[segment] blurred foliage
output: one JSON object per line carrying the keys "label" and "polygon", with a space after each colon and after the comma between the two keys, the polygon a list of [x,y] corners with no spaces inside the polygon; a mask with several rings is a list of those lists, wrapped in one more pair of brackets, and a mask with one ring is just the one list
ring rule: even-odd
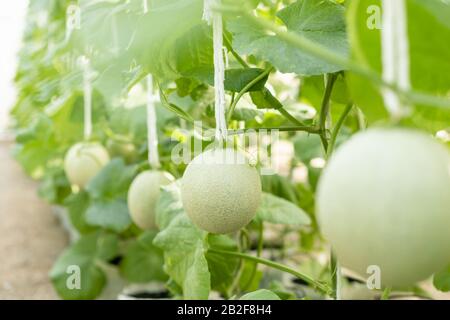
{"label": "blurred foliage", "polygon": [[[32,0],[29,5],[18,70],[15,79],[19,94],[12,112],[17,135],[14,154],[29,175],[41,182],[39,193],[46,201],[66,208],[73,227],[80,235],[80,239],[69,247],[56,262],[50,275],[58,294],[65,299],[93,299],[100,295],[107,281],[103,266],[118,267],[123,278],[130,282],[166,281],[171,293],[188,298],[208,298],[212,289],[229,299],[235,291],[255,291],[241,297],[246,299],[293,298],[292,292],[274,284],[271,290],[258,290],[264,278],[253,262],[245,262],[211,253],[208,249],[245,250],[244,234],[256,235],[259,223],[275,225],[295,234],[299,240],[289,245],[303,253],[323,249],[314,214],[314,193],[322,168],[316,161],[326,157],[320,136],[304,132],[281,133],[281,139],[292,143],[294,151],[287,173],[262,177],[264,200],[254,222],[238,235],[223,236],[209,235],[194,226],[183,211],[177,183],[163,189],[157,210],[158,232],[140,230],[130,219],[126,199],[128,187],[138,173],[147,168],[146,87],[142,80],[151,72],[161,93],[161,103],[156,104],[159,151],[163,169],[180,179],[186,166],[170,161],[173,149],[181,140],[207,145],[211,142],[199,138],[194,131],[193,121],[201,121],[205,129],[214,127],[213,57],[211,28],[202,19],[203,2],[199,0],[147,0],[148,12],[144,12],[143,1],[111,0]],[[327,74],[338,73],[330,99],[330,129],[338,121],[346,104],[353,100],[357,107],[352,110],[337,138],[337,147],[368,123],[386,123],[388,119],[378,89],[369,81],[312,55],[253,24],[243,16],[226,14],[224,18],[228,62],[225,84],[228,104],[241,92],[243,96],[230,118],[229,129],[237,129],[244,122],[246,128],[286,127],[296,125],[279,112],[286,109],[298,120],[312,126],[317,125],[322,107]],[[354,61],[380,73],[380,31],[366,28],[367,6],[381,3],[377,0],[326,1],[318,0],[253,0],[245,3],[258,18],[273,22],[342,56],[351,56]],[[408,0],[412,85],[414,89],[445,97],[450,93],[450,48],[446,39],[450,39],[449,5],[439,0],[428,1]],[[93,139],[106,145],[113,159],[89,184],[84,192],[71,187],[63,171],[64,154],[73,144],[83,139],[83,75],[78,63],[79,56],[88,57],[95,72],[93,83]],[[433,132],[449,128],[450,111],[429,106],[412,106],[413,111],[404,124]],[[81,290],[68,290],[66,284],[70,277],[67,271],[70,265],[78,265],[82,271]],[[68,11],[80,13],[79,28],[68,30]],[[436,286],[448,291],[448,271],[435,277]],[[244,92],[244,87],[267,70],[272,71]],[[294,177],[298,168],[307,170],[301,178]],[[243,4],[236,0],[226,0],[225,4],[234,6]],[[328,279],[328,271],[319,275]]]}

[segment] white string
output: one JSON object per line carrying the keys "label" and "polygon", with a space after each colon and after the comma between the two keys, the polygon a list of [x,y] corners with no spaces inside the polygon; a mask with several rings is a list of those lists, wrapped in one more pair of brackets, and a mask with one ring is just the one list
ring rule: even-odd
{"label": "white string", "polygon": [[93,74],[90,65],[90,61],[86,57],[82,56],[78,59],[78,62],[83,71],[83,79],[84,101],[84,139],[89,140],[92,134],[92,89],[91,82]]}
{"label": "white string", "polygon": [[208,24],[212,24],[213,32],[214,65],[214,78],[215,100],[216,140],[221,141],[226,141],[227,137],[227,127],[225,109],[226,102],[225,99],[225,91],[224,87],[225,71],[223,45],[223,33],[222,14],[212,11],[213,5],[221,5],[221,0],[204,0],[204,7],[203,18]]}
{"label": "white string", "polygon": [[149,163],[152,168],[156,169],[160,168],[161,165],[159,160],[158,149],[157,124],[157,119],[155,109],[155,103],[159,101],[159,95],[154,93],[153,88],[153,79],[152,75],[147,75],[147,118],[148,152],[148,159]]}
{"label": "white string", "polygon": [[213,12],[212,7],[215,1],[216,0],[204,0],[204,6],[203,15],[202,19],[208,23],[210,25],[212,24],[213,18]]}
{"label": "white string", "polygon": [[144,14],[148,13],[148,4],[147,0],[143,0],[143,10]]}
{"label": "white string", "polygon": [[406,4],[404,0],[400,1],[393,1],[397,6],[397,13],[398,33],[398,37],[397,42],[399,50],[398,57],[398,85],[404,90],[411,90],[410,75],[410,65],[409,46],[407,24],[408,21],[407,18]]}
{"label": "white string", "polygon": [[[381,36],[382,38],[382,58],[383,72],[382,76],[385,81],[389,83],[395,84],[401,89],[405,91],[410,90],[410,73],[409,46],[407,28],[407,20],[404,0],[382,0],[383,7],[382,28]],[[382,93],[385,105],[388,111],[394,119],[398,119],[402,117],[407,110],[403,104],[396,92],[388,88],[383,88]]]}

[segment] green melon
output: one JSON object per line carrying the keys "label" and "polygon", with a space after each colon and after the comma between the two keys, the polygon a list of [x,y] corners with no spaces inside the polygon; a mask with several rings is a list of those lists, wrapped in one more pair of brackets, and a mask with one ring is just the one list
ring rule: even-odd
{"label": "green melon", "polygon": [[321,230],[332,246],[340,263],[364,276],[368,276],[367,268],[372,265],[379,266],[381,273],[381,281],[385,286],[400,287],[408,286],[426,278],[445,267],[450,261],[450,154],[444,147],[430,137],[416,131],[400,129],[372,129],[356,135],[340,148],[331,159],[320,180],[317,193],[317,216]]}
{"label": "green melon", "polygon": [[106,146],[111,157],[112,158],[118,157],[124,159],[126,163],[131,163],[135,162],[138,158],[139,154],[138,151],[135,146],[132,142],[123,141],[110,139],[109,141],[108,139]]}
{"label": "green melon", "polygon": [[196,226],[211,233],[224,234],[237,231],[249,223],[253,218],[259,206],[261,198],[261,186],[260,177],[256,169],[248,164],[248,160],[243,153],[228,148],[210,150],[205,152],[193,159],[186,169],[181,184],[181,195],[184,208],[187,214]]}
{"label": "green melon", "polygon": [[169,184],[175,180],[168,172],[155,171],[151,171],[145,171],[141,173],[135,178],[130,187],[128,194],[128,205],[131,217],[134,223],[142,229],[147,230],[156,228],[155,215],[155,207],[160,195],[160,187]]}
{"label": "green melon", "polygon": [[81,142],[83,143],[78,143],[70,148],[65,157],[64,164],[64,168],[67,176],[72,185],[76,185],[81,188],[84,188],[91,179],[109,162],[110,158],[106,149],[98,143],[90,142]]}

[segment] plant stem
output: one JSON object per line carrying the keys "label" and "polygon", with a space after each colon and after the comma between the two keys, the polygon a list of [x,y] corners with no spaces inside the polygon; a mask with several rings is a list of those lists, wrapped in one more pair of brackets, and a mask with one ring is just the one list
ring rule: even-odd
{"label": "plant stem", "polygon": [[[326,126],[330,111],[330,100],[334,85],[338,75],[336,74],[328,74],[327,81],[323,98],[321,108],[319,122],[320,133],[320,137],[325,153],[327,159],[332,151],[334,147],[337,135],[347,114],[350,111],[352,104],[350,104],[350,108],[348,111],[344,111],[345,116],[341,116],[338,122],[333,131],[332,136],[329,143],[328,138],[328,130],[327,126]],[[332,297],[336,300],[339,296],[339,270],[338,263],[336,257],[332,250],[330,254],[331,284],[332,284]]]}
{"label": "plant stem", "polygon": [[235,98],[236,95],[235,92],[232,92],[231,96],[231,100],[230,104],[231,106],[234,102]]}
{"label": "plant stem", "polygon": [[[160,100],[162,104],[172,112],[173,112],[173,109],[170,108],[170,104],[167,98],[167,97],[161,87],[159,82],[155,78],[155,81],[159,90],[160,96]],[[183,119],[192,124],[194,124],[194,119],[191,118],[189,114],[186,114],[186,116],[181,116],[177,113],[175,113]]]}
{"label": "plant stem", "polygon": [[145,77],[147,77],[149,73],[144,71],[139,71],[138,75],[125,87],[124,91],[127,93],[138,83],[142,81]]}
{"label": "plant stem", "polygon": [[306,275],[285,265],[262,258],[242,253],[224,250],[210,249],[209,252],[219,254],[225,255],[232,256],[253,261],[258,263],[263,264],[281,271],[289,273],[304,281],[318,290],[327,295],[331,293],[331,289],[325,284],[321,282],[317,281]]}
{"label": "plant stem", "polygon": [[346,105],[346,107],[344,111],[341,115],[332,132],[326,156],[328,160],[332,154],[333,153],[336,142],[336,140],[342,126],[353,107],[353,103],[351,102]]}
{"label": "plant stem", "polygon": [[[244,268],[244,264],[242,260],[240,260],[235,274],[234,279],[228,291],[230,296],[232,292],[240,293],[240,288],[239,284]],[[243,251],[247,250],[247,248],[250,242],[248,233],[246,228],[243,228],[239,233],[239,235],[238,250]]]}
{"label": "plant stem", "polygon": [[338,270],[339,272],[337,260],[335,254],[331,250],[330,257],[330,264],[331,274],[332,294],[332,298],[336,300],[338,296],[338,276],[339,278]]}
{"label": "plant stem", "polygon": [[450,108],[450,99],[442,97],[438,97],[423,93],[414,91],[408,91],[402,90],[394,84],[384,81],[378,73],[371,69],[355,62],[346,57],[336,53],[323,46],[312,41],[291,31],[286,31],[274,23],[265,19],[261,19],[248,12],[245,8],[234,6],[222,6],[215,8],[224,12],[229,12],[241,14],[245,16],[249,22],[263,29],[271,31],[281,39],[294,46],[312,55],[330,63],[340,67],[344,70],[348,70],[369,80],[379,87],[388,88],[398,93],[403,98],[415,104],[424,105],[429,105],[442,108]]}
{"label": "plant stem", "polygon": [[319,122],[319,127],[321,131],[320,137],[326,154],[328,149],[328,140],[326,123],[329,116],[330,108],[330,101],[331,95],[335,82],[337,78],[337,74],[328,74],[327,81],[323,98],[321,108]]}
{"label": "plant stem", "polygon": [[366,129],[366,124],[364,119],[364,115],[360,108],[356,108],[356,114],[357,126],[359,131],[362,130]]}
{"label": "plant stem", "polygon": [[238,93],[233,102],[230,106],[227,117],[227,122],[230,122],[232,116],[234,111],[237,104],[244,94],[248,92],[251,88],[261,80],[265,78],[273,69],[274,68],[269,68],[256,77],[250,82]]}
{"label": "plant stem", "polygon": [[[262,253],[264,242],[263,234],[264,230],[264,223],[261,221],[258,227],[258,236],[257,253],[257,257],[260,257]],[[252,283],[256,274],[258,264],[256,262],[253,266],[253,268],[250,276],[249,279],[243,288],[243,292],[244,290],[245,292]]]}
{"label": "plant stem", "polygon": [[281,132],[287,132],[302,131],[307,132],[313,134],[320,134],[321,130],[317,127],[313,126],[292,126],[290,127],[272,127],[256,128],[252,128],[233,130],[229,130],[228,133],[230,135],[234,135],[243,134],[251,132],[269,131],[273,130],[277,130]]}
{"label": "plant stem", "polygon": [[264,222],[261,221],[258,230],[258,238],[257,253],[257,257],[259,257],[261,256],[264,244],[264,240],[263,236],[264,230]]}
{"label": "plant stem", "polygon": [[283,107],[282,107],[278,109],[277,109],[281,114],[291,122],[296,125],[303,126],[304,126],[304,123],[300,121],[293,116]]}
{"label": "plant stem", "polygon": [[228,51],[232,52],[231,53],[234,57],[244,68],[248,68],[250,67],[242,57],[234,50],[232,46],[231,41],[225,33],[223,35],[225,45]]}

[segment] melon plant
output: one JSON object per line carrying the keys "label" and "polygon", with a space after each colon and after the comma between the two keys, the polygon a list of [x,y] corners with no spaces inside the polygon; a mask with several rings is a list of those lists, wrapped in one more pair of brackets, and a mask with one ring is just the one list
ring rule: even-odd
{"label": "melon plant", "polygon": [[156,228],[155,215],[155,207],[160,195],[160,187],[168,184],[174,181],[173,176],[166,172],[153,170],[148,170],[139,174],[133,181],[128,192],[128,205],[131,217],[134,223],[142,229],[147,230]]}
{"label": "melon plant", "polygon": [[423,280],[444,268],[450,261],[450,154],[446,148],[425,134],[410,130],[400,129],[372,129],[356,135],[336,152],[327,166],[320,180],[317,193],[317,212],[319,224],[323,233],[330,242],[340,263],[366,277],[369,266],[374,265],[380,267],[382,284],[386,286],[401,287],[413,285],[417,281]]}
{"label": "melon plant", "polygon": [[182,179],[181,188],[181,195],[184,208],[192,221],[200,228],[211,233],[224,234],[237,231],[248,224],[255,215],[261,200],[261,183],[257,169],[249,165],[248,160],[243,153],[230,148],[209,150],[195,157],[186,169]]}
{"label": "melon plant", "polygon": [[71,147],[67,153],[64,160],[64,168],[67,176],[71,184],[75,185],[83,189],[91,179],[109,162],[110,158],[108,152],[101,144],[94,142],[81,142],[83,143],[78,143]]}
{"label": "melon plant", "polygon": [[[39,195],[59,208],[81,239],[68,247],[54,265],[51,277],[57,293],[64,299],[96,298],[116,285],[111,280],[119,276],[127,283],[154,283],[157,287],[181,299],[209,299],[217,293],[226,300],[235,297],[298,299],[325,299],[342,297],[356,287],[355,282],[342,279],[357,273],[369,279],[366,267],[379,265],[383,291],[392,287],[392,295],[432,275],[435,288],[450,292],[448,152],[431,137],[436,136],[448,143],[450,135],[450,52],[444,39],[450,39],[449,1],[404,0],[405,10],[389,1],[373,0],[225,0],[219,5],[209,0],[109,1],[38,0],[30,1],[16,78],[18,98],[12,113],[16,137],[14,155],[31,177],[40,180]],[[280,154],[276,139],[294,144],[281,171],[275,166]],[[217,137],[237,142],[238,148],[210,149],[215,128]],[[144,154],[155,155],[156,147],[161,171],[142,171],[149,166]],[[244,154],[258,150],[258,169],[248,164]],[[287,273],[296,279],[269,284],[280,272]],[[84,127],[86,141],[92,133],[105,146],[92,142],[73,143],[81,140]],[[218,18],[210,24],[202,19],[222,14],[222,31]],[[80,70],[80,57],[93,70]],[[373,290],[369,296],[380,298],[382,290]],[[190,163],[191,153],[204,152]],[[215,12],[203,12],[204,3]],[[163,169],[180,178],[174,181]],[[415,295],[425,293],[410,287]],[[139,297],[153,296],[141,291]],[[79,279],[81,289],[74,290]]]}

